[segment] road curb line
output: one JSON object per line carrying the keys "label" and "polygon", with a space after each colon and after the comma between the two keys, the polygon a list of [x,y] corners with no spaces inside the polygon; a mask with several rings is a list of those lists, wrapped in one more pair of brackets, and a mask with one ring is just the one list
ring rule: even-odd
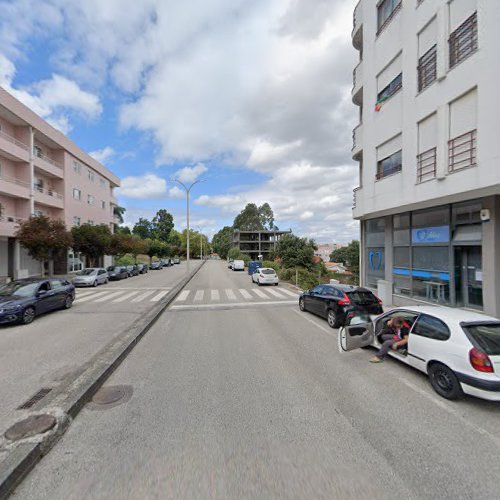
{"label": "road curb line", "polygon": [[80,411],[122,362],[138,343],[155,324],[168,307],[182,290],[202,268],[206,261],[203,261],[200,266],[191,272],[167,293],[164,299],[147,312],[142,318],[132,324],[128,333],[123,336],[117,336],[86,363],[86,368],[73,381],[57,392],[55,396],[42,406],[38,406],[31,414],[50,413],[63,413],[68,417],[58,429],[50,431],[38,437],[36,441],[20,442],[0,449],[0,500],[6,499],[41,459],[50,450],[69,427],[69,423]]}

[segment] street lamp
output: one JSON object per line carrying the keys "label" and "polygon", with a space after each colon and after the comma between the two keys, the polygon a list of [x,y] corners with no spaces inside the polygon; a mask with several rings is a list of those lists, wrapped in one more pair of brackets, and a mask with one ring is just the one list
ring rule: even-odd
{"label": "street lamp", "polygon": [[203,227],[199,226],[197,226],[198,230],[200,233],[200,260],[203,260],[203,237],[202,230],[203,232]]}
{"label": "street lamp", "polygon": [[173,181],[179,184],[185,189],[186,193],[187,215],[187,269],[189,272],[190,266],[190,237],[189,216],[189,200],[190,192],[193,186],[198,183],[203,182],[203,180],[197,180],[188,186],[177,178],[173,180]]}

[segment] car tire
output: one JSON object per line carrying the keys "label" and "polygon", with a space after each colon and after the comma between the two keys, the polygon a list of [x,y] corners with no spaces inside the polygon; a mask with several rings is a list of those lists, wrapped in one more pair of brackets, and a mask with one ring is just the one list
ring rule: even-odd
{"label": "car tire", "polygon": [[300,298],[299,301],[299,309],[302,311],[306,311],[305,306],[303,298]]}
{"label": "car tire", "polygon": [[262,282],[261,284],[260,280],[257,281],[258,286],[262,286]]}
{"label": "car tire", "polygon": [[433,363],[428,369],[428,373],[431,384],[436,393],[437,393],[442,397],[451,400],[455,400],[463,398],[464,394],[461,386],[454,372],[447,366],[441,363]]}
{"label": "car tire", "polygon": [[31,307],[31,306],[26,308],[23,312],[21,319],[21,323],[25,325],[32,323],[35,318],[36,314],[34,307]]}
{"label": "car tire", "polygon": [[104,282],[104,284],[108,284],[109,283],[109,279],[107,277]]}
{"label": "car tire", "polygon": [[338,329],[341,325],[342,327],[341,322],[333,309],[329,309],[327,313],[327,320],[328,324],[331,328]]}
{"label": "car tire", "polygon": [[93,283],[94,284],[91,286],[96,287],[98,286],[97,278]]}
{"label": "car tire", "polygon": [[273,284],[276,286],[278,286],[278,283]]}
{"label": "car tire", "polygon": [[71,295],[67,295],[64,302],[63,308],[65,309],[69,309],[72,307],[73,303],[73,298]]}

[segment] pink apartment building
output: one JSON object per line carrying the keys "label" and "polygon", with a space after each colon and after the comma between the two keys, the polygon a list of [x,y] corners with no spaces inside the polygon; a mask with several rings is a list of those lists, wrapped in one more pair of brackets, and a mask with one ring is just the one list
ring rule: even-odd
{"label": "pink apartment building", "polygon": [[[113,208],[117,203],[112,190],[120,185],[119,179],[65,136],[0,87],[0,279],[8,277],[15,279],[40,274],[40,265],[31,259],[14,236],[18,223],[29,218],[31,214],[42,214],[63,220],[68,228],[84,223],[105,224],[113,228],[116,221],[113,214]],[[81,265],[79,258],[70,251],[67,262],[58,263],[57,273],[76,271]]]}

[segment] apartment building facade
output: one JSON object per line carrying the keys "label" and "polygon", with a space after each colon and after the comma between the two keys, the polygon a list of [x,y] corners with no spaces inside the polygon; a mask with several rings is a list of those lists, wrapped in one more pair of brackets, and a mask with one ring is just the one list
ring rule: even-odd
{"label": "apartment building facade", "polygon": [[[65,136],[0,87],[0,279],[9,278],[13,279],[37,275],[41,272],[40,264],[32,260],[16,238],[15,233],[19,223],[34,214],[42,214],[64,221],[67,228],[84,223],[105,224],[113,228],[115,221],[113,209],[117,203],[112,190],[119,185],[119,179]],[[81,265],[80,259],[70,251],[67,262],[59,262],[57,272],[64,273],[77,270]]]}
{"label": "apartment building facade", "polygon": [[355,9],[352,41],[360,56],[359,63],[354,70],[352,100],[359,108],[360,122],[353,132],[352,158],[359,162],[359,187],[354,190],[353,217],[361,221],[361,282],[375,289],[380,279],[392,284],[392,303],[399,304],[423,301],[481,310],[500,317],[500,150],[498,82],[500,78],[500,30],[500,1],[482,0],[361,0]]}
{"label": "apartment building facade", "polygon": [[243,253],[248,255],[251,260],[270,260],[270,256],[280,238],[286,234],[291,234],[291,230],[285,231],[274,230],[270,231],[266,230],[260,230],[250,231],[235,229],[233,232],[232,246],[239,249]]}

